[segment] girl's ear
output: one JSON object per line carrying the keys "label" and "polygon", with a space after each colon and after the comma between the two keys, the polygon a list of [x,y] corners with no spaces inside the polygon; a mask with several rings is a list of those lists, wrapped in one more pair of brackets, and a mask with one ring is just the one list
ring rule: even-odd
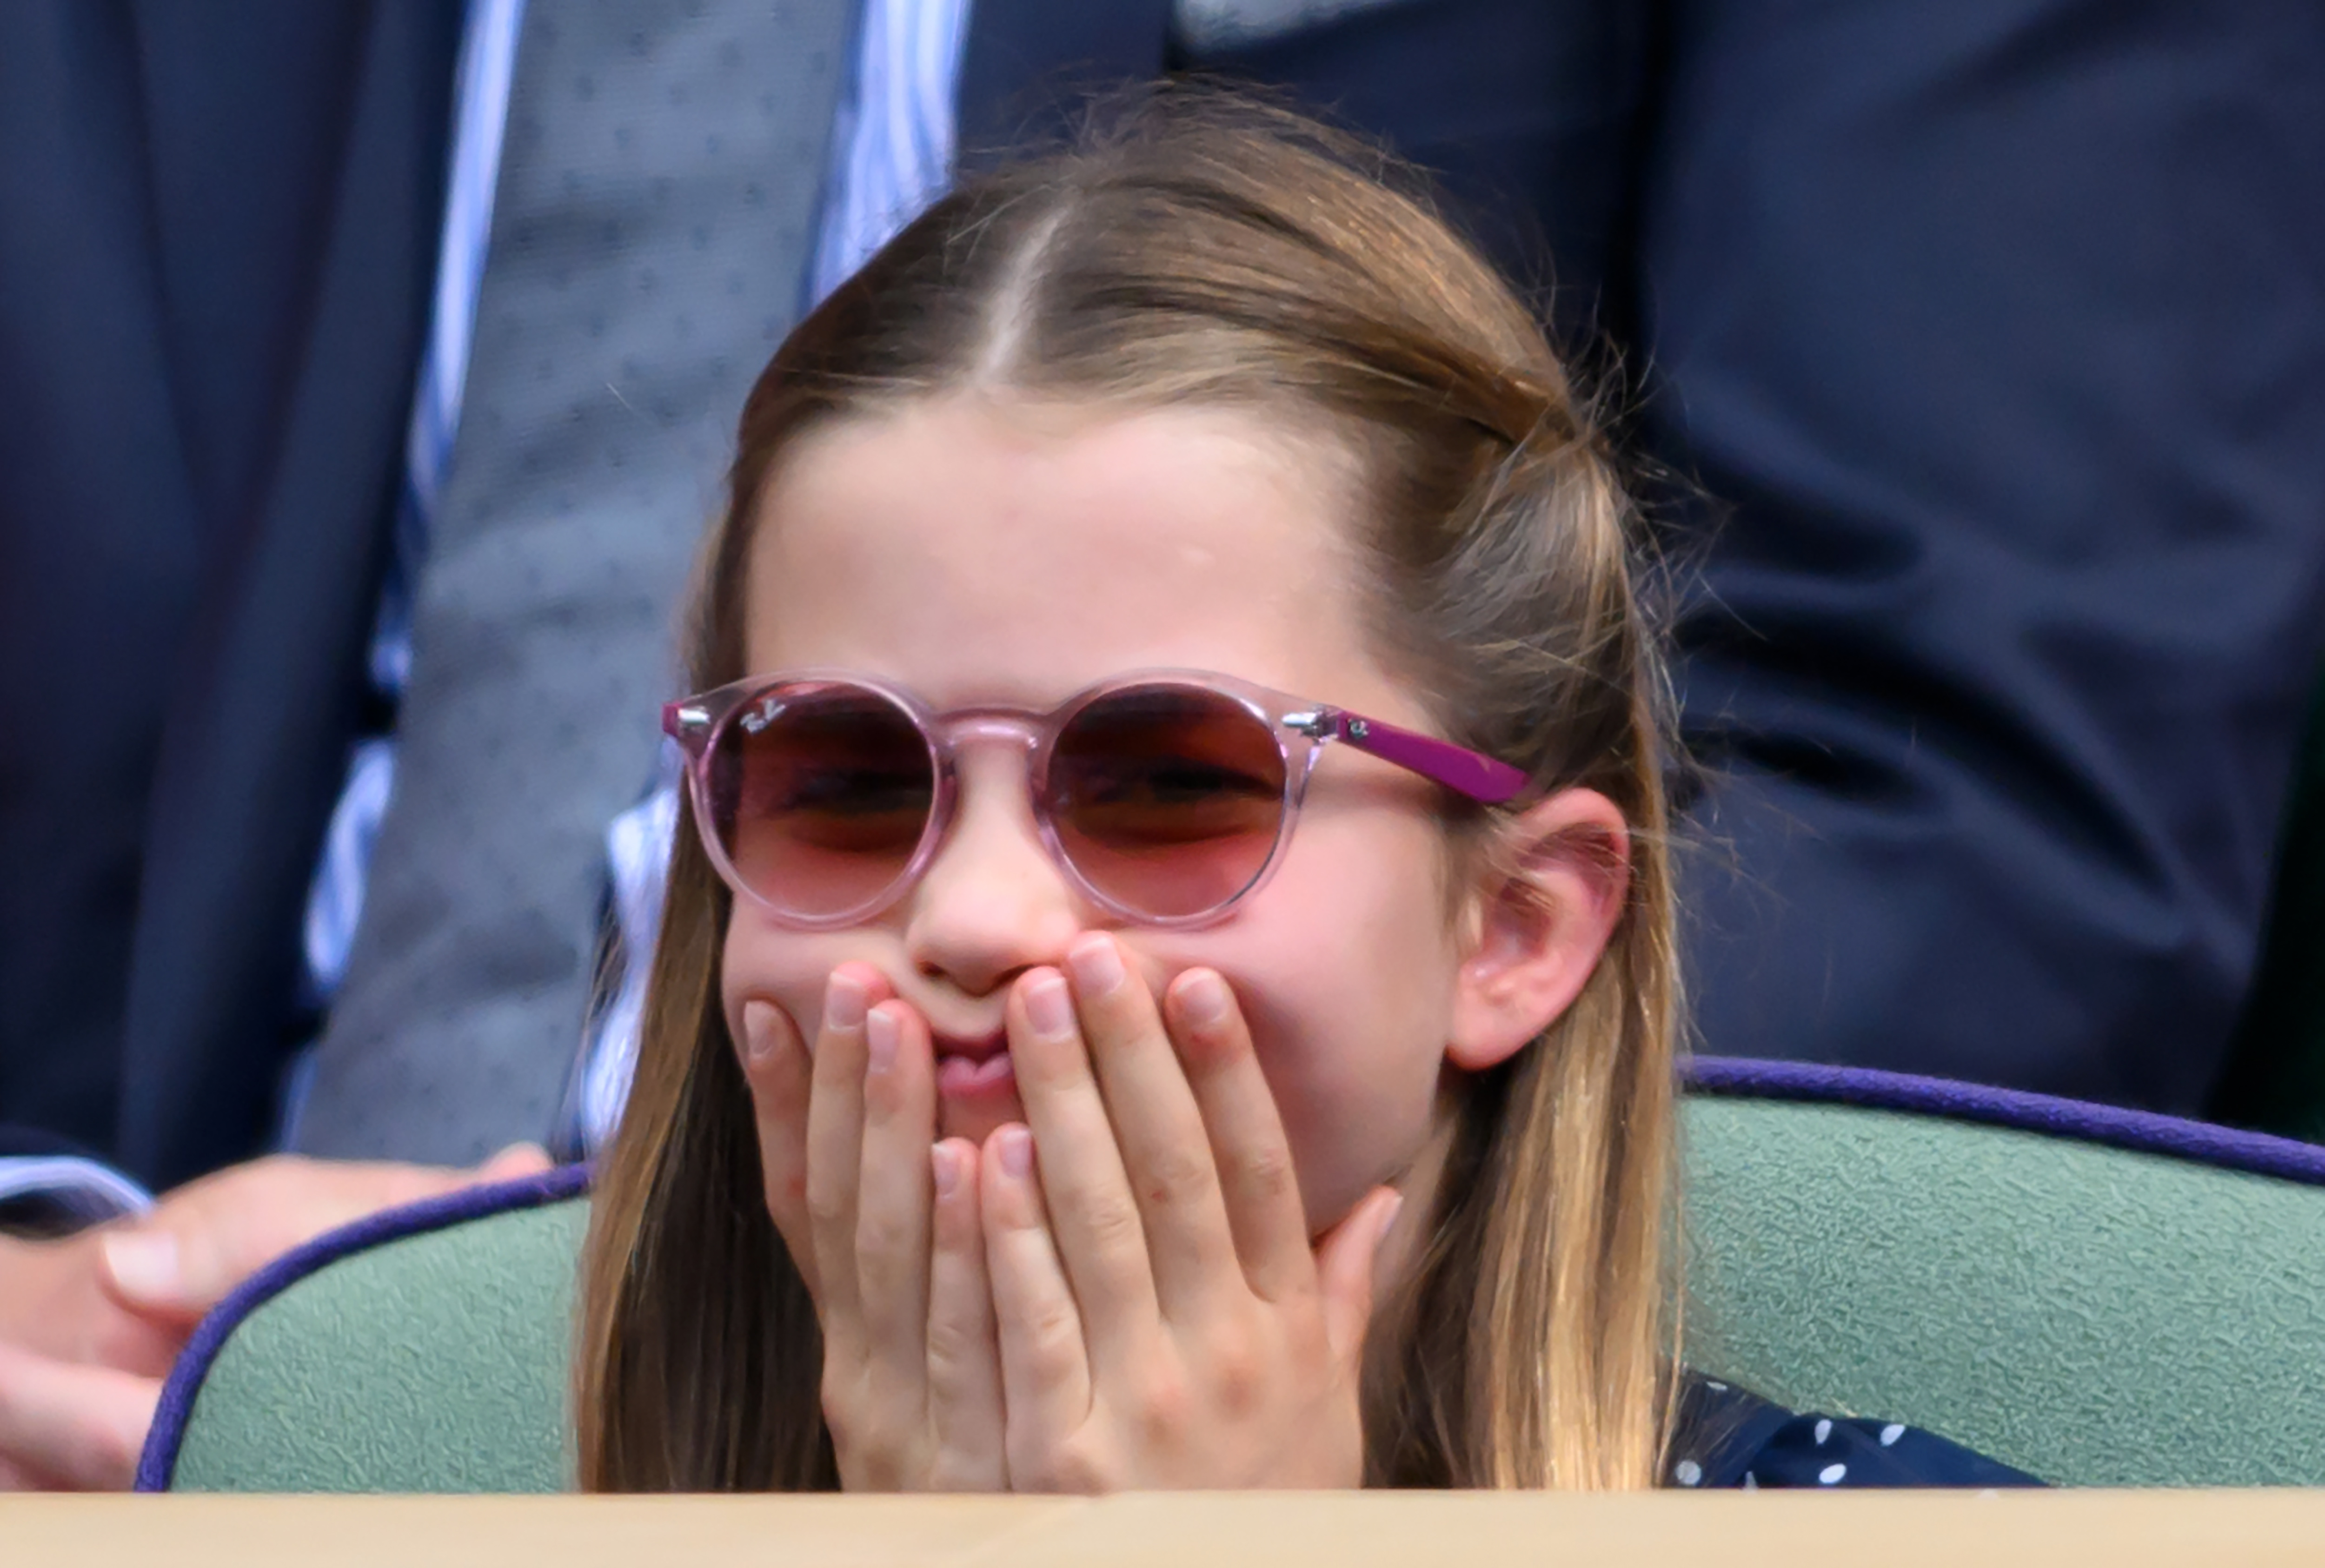
{"label": "girl's ear", "polygon": [[1596,967],[1626,907],[1630,874],[1630,836],[1622,813],[1607,797],[1593,790],[1574,788],[1546,798],[1505,827],[1505,846],[1480,868],[1471,895],[1469,944],[1457,982],[1446,1058],[1457,1067],[1476,1073],[1496,1065],[1519,1051],[1571,1004]]}

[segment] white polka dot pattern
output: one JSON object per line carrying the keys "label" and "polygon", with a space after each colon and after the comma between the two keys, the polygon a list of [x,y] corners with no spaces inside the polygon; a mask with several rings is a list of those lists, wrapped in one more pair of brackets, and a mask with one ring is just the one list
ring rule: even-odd
{"label": "white polka dot pattern", "polygon": [[2040,1480],[1932,1434],[1898,1423],[1792,1412],[1750,1392],[1708,1379],[1690,1379],[1684,1386],[1679,1422],[1672,1439],[1668,1484],[1687,1489],[1888,1488],[2040,1485]]}

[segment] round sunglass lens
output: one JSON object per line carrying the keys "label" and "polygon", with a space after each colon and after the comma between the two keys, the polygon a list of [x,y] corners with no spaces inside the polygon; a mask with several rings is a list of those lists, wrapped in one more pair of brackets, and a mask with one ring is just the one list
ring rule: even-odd
{"label": "round sunglass lens", "polygon": [[1091,887],[1125,909],[1156,918],[1186,918],[1220,909],[1250,886],[1267,865],[1281,831],[1286,783],[1285,755],[1266,721],[1225,694],[1167,684],[1130,688],[1093,700],[1065,724],[1052,747],[1046,783],[1051,819],[1062,851]]}
{"label": "round sunglass lens", "polygon": [[927,742],[908,714],[881,693],[839,684],[801,683],[761,692],[729,719],[716,743],[710,768],[711,808],[720,843],[739,881],[777,909],[809,918],[830,918],[865,908],[903,875],[926,828],[935,794],[936,767]]}

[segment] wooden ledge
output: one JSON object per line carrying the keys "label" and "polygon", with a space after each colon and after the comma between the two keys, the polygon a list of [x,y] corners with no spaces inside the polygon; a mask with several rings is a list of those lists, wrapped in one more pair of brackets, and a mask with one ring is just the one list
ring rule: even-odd
{"label": "wooden ledge", "polygon": [[1174,1568],[1357,1568],[1360,1565],[1453,1563],[1464,1568],[1555,1564],[1557,1568],[1800,1568],[1806,1563],[1857,1561],[1889,1568],[2055,1568],[2067,1561],[2128,1565],[2325,1563],[2325,1491],[2052,1492],[2046,1493],[1838,1492],[1570,1497],[1539,1494],[1135,1494],[1099,1499],[992,1498],[491,1498],[25,1497],[0,1499],[0,1562],[55,1568],[122,1564],[150,1568],[272,1568],[323,1562],[355,1568],[509,1568],[539,1561],[568,1568],[659,1568],[660,1563],[798,1564],[804,1568],[1067,1568],[1103,1563]]}

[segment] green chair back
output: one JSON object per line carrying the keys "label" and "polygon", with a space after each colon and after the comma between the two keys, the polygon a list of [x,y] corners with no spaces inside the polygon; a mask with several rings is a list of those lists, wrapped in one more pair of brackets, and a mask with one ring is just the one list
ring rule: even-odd
{"label": "green chair back", "polygon": [[[1876,1075],[1759,1064],[1702,1064],[1699,1076],[1719,1093],[1691,1095],[1683,1113],[1688,1361],[1795,1408],[1892,1418],[1928,1428],[2056,1482],[2102,1485],[2325,1483],[2325,1152],[2165,1119]],[[296,1491],[547,1491],[570,1482],[567,1388],[573,1278],[585,1209],[570,1175],[490,1195],[440,1202],[289,1260],[220,1314],[173,1378],[140,1481],[185,1490]]]}
{"label": "green chair back", "polygon": [[567,1383],[576,1268],[588,1212],[578,1170],[424,1204],[328,1238],[283,1260],[223,1305],[188,1348],[165,1390],[139,1477],[139,1489],[249,1492],[548,1492],[566,1490],[573,1471]]}

